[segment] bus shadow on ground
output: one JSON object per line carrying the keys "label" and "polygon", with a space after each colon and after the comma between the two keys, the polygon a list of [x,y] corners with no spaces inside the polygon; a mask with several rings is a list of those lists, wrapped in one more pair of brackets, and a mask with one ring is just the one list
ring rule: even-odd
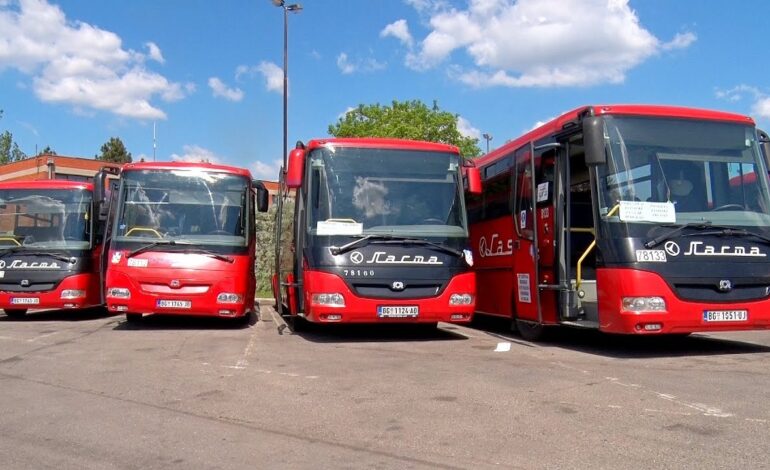
{"label": "bus shadow on ground", "polygon": [[688,336],[678,335],[642,336],[601,333],[595,330],[564,327],[553,328],[549,330],[544,340],[536,342],[526,341],[510,329],[510,320],[486,316],[476,316],[471,326],[476,329],[496,337],[521,344],[547,348],[555,348],[568,349],[584,353],[621,359],[633,359],[705,356],[770,353],[770,346],[729,338],[721,338],[711,335],[695,333]]}
{"label": "bus shadow on ground", "polygon": [[46,322],[50,321],[67,322],[87,321],[106,318],[111,316],[104,307],[95,307],[93,308],[79,309],[44,310],[27,312],[23,317],[17,318],[12,318],[5,315],[0,315],[0,322]]}
{"label": "bus shadow on ground", "polygon": [[287,328],[283,334],[289,333],[315,343],[344,343],[367,342],[410,342],[433,341],[467,340],[467,337],[455,332],[453,326],[449,324],[442,324],[438,327],[416,324],[402,323],[398,324],[318,324],[302,322],[300,327],[296,329]]}
{"label": "bus shadow on ground", "polygon": [[258,319],[254,316],[247,318],[229,318],[194,316],[153,314],[146,316],[136,323],[129,322],[124,319],[115,326],[112,330],[119,331],[148,330],[217,330],[240,329],[250,328]]}

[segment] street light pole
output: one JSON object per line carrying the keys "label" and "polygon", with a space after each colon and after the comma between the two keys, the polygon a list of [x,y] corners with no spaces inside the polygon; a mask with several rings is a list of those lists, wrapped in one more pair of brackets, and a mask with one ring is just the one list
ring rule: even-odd
{"label": "street light pole", "polygon": [[288,60],[288,12],[299,12],[303,7],[299,4],[294,4],[286,5],[285,0],[271,0],[274,5],[283,9],[284,16],[283,41],[283,167],[282,171],[286,172],[288,149]]}
{"label": "street light pole", "polygon": [[489,143],[492,139],[493,137],[491,134],[485,133],[481,136],[486,140],[486,153],[489,153],[490,147],[489,148]]}

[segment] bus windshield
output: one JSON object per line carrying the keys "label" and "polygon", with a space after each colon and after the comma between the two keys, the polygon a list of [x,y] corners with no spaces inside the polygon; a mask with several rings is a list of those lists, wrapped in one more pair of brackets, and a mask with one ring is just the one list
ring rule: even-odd
{"label": "bus windshield", "polygon": [[0,194],[0,250],[15,249],[88,249],[90,245],[90,210],[92,198],[91,192],[85,189],[1,189]]}
{"label": "bus windshield", "polygon": [[247,244],[246,228],[247,222],[248,181],[243,177],[223,173],[191,170],[143,170],[123,172],[113,239],[119,242],[154,242],[160,239],[187,244],[243,246]]}
{"label": "bus windshield", "polygon": [[467,228],[460,179],[460,157],[456,154],[414,150],[371,148],[327,147],[313,150],[309,160],[307,197],[309,232],[314,235],[348,235],[393,234],[408,236],[441,237],[467,237]]}
{"label": "bus windshield", "polygon": [[607,163],[598,168],[598,190],[601,216],[605,221],[638,224],[662,224],[711,223],[720,225],[765,227],[770,225],[770,200],[767,179],[767,169],[758,144],[754,126],[732,123],[701,120],[606,116],[605,140],[607,144]]}

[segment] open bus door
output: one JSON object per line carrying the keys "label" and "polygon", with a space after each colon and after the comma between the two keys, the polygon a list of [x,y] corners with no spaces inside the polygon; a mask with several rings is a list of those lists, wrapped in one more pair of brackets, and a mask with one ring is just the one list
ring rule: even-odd
{"label": "open bus door", "polygon": [[104,290],[107,267],[109,248],[111,237],[111,228],[112,213],[118,194],[119,177],[120,169],[115,167],[104,167],[94,176],[94,236],[95,243],[101,245],[98,262],[100,283],[101,288],[101,303],[105,304],[105,294]]}
{"label": "open bus door", "polygon": [[552,142],[537,146],[533,144],[525,151],[517,152],[515,164],[514,227],[516,235],[513,245],[514,285],[514,323],[524,339],[538,339],[542,334],[544,321],[554,323],[554,314],[550,313],[543,319],[544,306],[551,312],[555,312],[557,288],[555,270],[555,250],[554,245],[556,209],[556,153],[560,145]]}

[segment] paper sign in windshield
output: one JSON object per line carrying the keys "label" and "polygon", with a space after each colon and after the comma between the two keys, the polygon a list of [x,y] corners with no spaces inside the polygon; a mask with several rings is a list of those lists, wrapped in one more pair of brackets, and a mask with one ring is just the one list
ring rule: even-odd
{"label": "paper sign in windshield", "polygon": [[619,216],[621,221],[640,222],[675,223],[676,219],[674,204],[669,202],[653,202],[631,201],[620,201],[620,205]]}
{"label": "paper sign in windshield", "polygon": [[317,226],[316,235],[361,235],[363,231],[363,223],[330,221],[318,221]]}

